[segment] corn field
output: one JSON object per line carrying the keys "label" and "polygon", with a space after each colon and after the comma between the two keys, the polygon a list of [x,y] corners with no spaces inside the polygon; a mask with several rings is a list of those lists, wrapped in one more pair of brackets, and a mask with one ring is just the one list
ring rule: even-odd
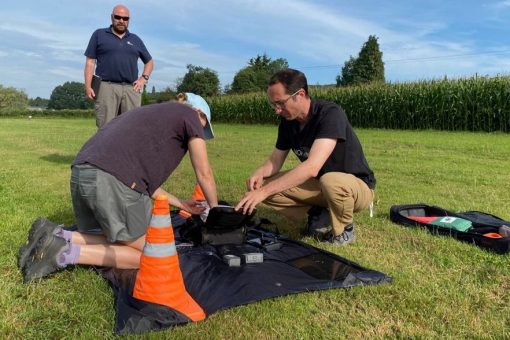
{"label": "corn field", "polygon": [[[447,79],[415,82],[411,83],[379,84],[351,87],[310,87],[310,95],[315,98],[336,102],[345,110],[353,126],[365,128],[404,129],[426,129],[460,131],[510,132],[510,77],[502,76],[498,77],[476,77],[453,80]],[[210,105],[214,122],[249,124],[277,124],[280,118],[270,106],[265,92],[242,95],[228,95],[206,98]],[[21,116],[94,117],[94,110],[80,110],[36,111],[16,110],[12,112],[0,112],[0,115]]]}
{"label": "corn field", "polygon": [[[315,98],[336,102],[345,110],[353,126],[367,128],[408,129],[428,129],[458,131],[495,131],[510,132],[510,77],[481,77],[453,80],[446,79],[411,83],[381,84],[339,88],[334,87],[310,89],[310,95]],[[213,120],[218,122],[252,124],[276,124],[279,118],[270,107],[265,92],[253,94],[208,98],[213,114]]]}

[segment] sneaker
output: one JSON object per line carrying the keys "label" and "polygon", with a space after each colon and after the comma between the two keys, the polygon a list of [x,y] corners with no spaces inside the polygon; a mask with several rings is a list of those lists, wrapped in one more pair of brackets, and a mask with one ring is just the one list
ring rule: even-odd
{"label": "sneaker", "polygon": [[322,207],[314,206],[308,210],[307,234],[319,240],[323,240],[330,233],[332,229],[331,224],[331,218],[328,209]]}
{"label": "sneaker", "polygon": [[56,271],[63,269],[65,267],[58,265],[58,259],[61,254],[69,248],[68,243],[63,238],[55,236],[51,233],[45,233],[30,253],[24,271],[24,282],[27,283],[40,279]]}
{"label": "sneaker", "polygon": [[24,268],[28,259],[29,255],[34,248],[41,237],[46,233],[51,233],[58,232],[63,226],[50,221],[43,217],[39,217],[34,221],[28,234],[28,240],[25,244],[20,247],[18,255],[18,265],[20,269]]}
{"label": "sneaker", "polygon": [[326,241],[326,242],[331,243],[337,246],[345,246],[349,244],[354,242],[356,239],[356,235],[355,230],[353,224],[348,224],[345,228],[343,233],[339,235],[331,235]]}

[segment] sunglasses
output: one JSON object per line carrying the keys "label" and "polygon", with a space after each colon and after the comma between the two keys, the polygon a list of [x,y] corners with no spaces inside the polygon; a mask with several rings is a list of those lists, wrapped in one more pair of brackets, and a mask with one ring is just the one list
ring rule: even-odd
{"label": "sunglasses", "polygon": [[129,21],[130,17],[128,16],[113,15],[113,18],[116,20],[120,20],[122,19],[124,21]]}

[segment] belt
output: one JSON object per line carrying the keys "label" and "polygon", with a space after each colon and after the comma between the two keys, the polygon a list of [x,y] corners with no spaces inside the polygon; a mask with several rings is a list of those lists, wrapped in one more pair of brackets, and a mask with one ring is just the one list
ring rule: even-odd
{"label": "belt", "polygon": [[102,82],[105,82],[113,84],[126,85],[131,85],[134,83],[126,82],[111,81],[109,80],[102,80]]}

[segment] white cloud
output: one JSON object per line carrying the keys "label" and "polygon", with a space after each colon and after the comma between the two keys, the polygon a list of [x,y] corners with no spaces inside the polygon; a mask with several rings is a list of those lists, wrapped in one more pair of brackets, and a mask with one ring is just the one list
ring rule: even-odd
{"label": "white cloud", "polygon": [[64,81],[62,82],[69,81],[78,81],[76,80],[83,82],[82,77],[83,79],[83,69],[81,68],[65,67],[66,66],[59,67],[57,66],[46,71],[49,73],[60,77],[64,79]]}
{"label": "white cloud", "polygon": [[160,42],[152,41],[157,46],[161,46],[157,50],[151,51],[157,71],[151,79],[151,83],[160,89],[168,87],[175,87],[177,78],[182,78],[187,70],[186,67],[189,64],[209,68],[217,72],[223,87],[230,82],[234,74],[225,70],[239,69],[243,66],[238,59],[218,53],[206,50],[198,44],[187,43],[179,44],[164,44]]}
{"label": "white cloud", "polygon": [[44,44],[50,48],[59,49],[83,48],[80,40],[83,40],[84,35],[77,30],[74,32],[67,28],[45,21],[38,19],[29,19],[31,25],[19,25],[19,20],[6,20],[0,16],[3,22],[0,26],[0,31],[15,33],[25,37],[28,39],[46,43]]}
{"label": "white cloud", "polygon": [[503,0],[505,1],[500,1],[494,4],[494,7],[499,8],[510,8],[510,0]]}

